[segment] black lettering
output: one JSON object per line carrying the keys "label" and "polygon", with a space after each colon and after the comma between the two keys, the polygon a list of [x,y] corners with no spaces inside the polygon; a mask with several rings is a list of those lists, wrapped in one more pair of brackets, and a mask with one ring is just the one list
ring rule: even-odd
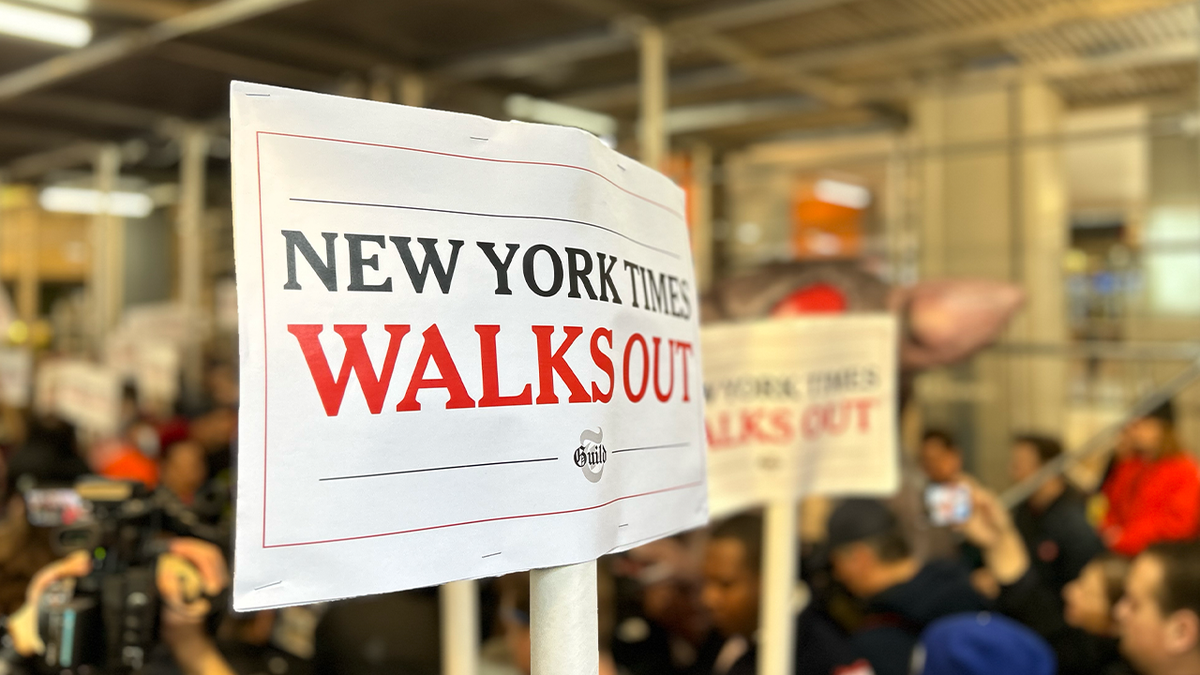
{"label": "black lettering", "polygon": [[477,242],[478,246],[482,249],[495,269],[497,277],[497,288],[494,294],[501,295],[512,295],[508,278],[508,271],[514,257],[520,245],[515,243],[510,243],[506,245],[508,253],[503,263],[495,253],[495,242]]}
{"label": "black lettering", "polygon": [[637,280],[634,275],[642,270],[638,265],[636,265],[627,260],[623,263],[625,269],[630,271],[631,286],[633,295],[632,304],[632,308],[638,308]]}
{"label": "black lettering", "polygon": [[[536,244],[528,249],[523,258],[523,267],[526,283],[533,292],[542,297],[550,297],[558,293],[562,286],[563,280],[563,269],[561,260],[555,250],[546,244]],[[553,268],[553,282],[548,290],[541,289],[536,282],[534,270],[534,256],[540,251],[548,252]]]}
{"label": "black lettering", "polygon": [[[597,267],[600,279],[600,301],[609,301],[608,292],[610,288],[612,292],[612,302],[616,304],[622,304],[611,276],[612,270],[618,259],[614,256],[606,256],[605,254],[597,252],[598,263]],[[606,269],[605,264],[606,257],[609,261]]]}
{"label": "black lettering", "polygon": [[392,288],[392,281],[389,276],[383,283],[368,285],[364,283],[364,265],[379,270],[379,258],[377,254],[365,259],[362,254],[362,243],[366,241],[374,243],[382,248],[386,248],[386,241],[384,235],[369,235],[347,233],[344,235],[349,245],[350,282],[347,291],[375,291],[390,292]]}
{"label": "black lettering", "polygon": [[[668,299],[666,284],[666,275],[661,273],[658,276],[658,280],[656,284],[653,271],[647,269],[646,271],[650,279],[649,285],[650,289],[650,296],[653,297],[654,303],[653,311],[657,312],[666,313],[665,309]],[[646,304],[649,309],[650,304],[649,296]]]}
{"label": "black lettering", "polygon": [[448,293],[456,265],[459,251],[464,242],[460,240],[448,240],[452,247],[449,265],[444,266],[436,248],[437,239],[431,238],[418,238],[418,243],[423,247],[425,255],[421,268],[418,270],[409,246],[411,238],[393,235],[390,239],[400,254],[413,287],[418,294],[423,292],[428,273],[432,269],[443,295]]}
{"label": "black lettering", "polygon": [[568,272],[570,289],[567,297],[576,298],[582,298],[579,289],[580,281],[591,300],[596,300],[597,296],[588,277],[592,269],[593,263],[589,252],[579,249],[567,247],[565,250],[567,254]]}
{"label": "black lettering", "polygon": [[669,292],[669,311],[672,316],[679,317],[680,313],[676,309],[676,303],[678,299],[679,293],[678,287],[679,283],[676,277],[672,276],[668,278]]}
{"label": "black lettering", "polygon": [[298,248],[311,268],[329,291],[337,291],[336,272],[336,263],[334,243],[338,235],[333,232],[323,232],[322,236],[326,243],[326,260],[322,261],[303,233],[291,230],[281,230],[286,242],[286,252],[288,280],[283,289],[288,290],[301,290],[301,286],[297,280],[295,257],[295,252]]}
{"label": "black lettering", "polygon": [[681,316],[686,319],[690,318],[692,311],[690,292],[689,286],[686,281],[680,280],[681,292],[681,297],[684,305],[683,312]]}

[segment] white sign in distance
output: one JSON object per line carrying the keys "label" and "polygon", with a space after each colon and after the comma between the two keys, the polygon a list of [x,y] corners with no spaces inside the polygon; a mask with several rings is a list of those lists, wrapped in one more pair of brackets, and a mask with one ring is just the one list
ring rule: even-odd
{"label": "white sign in distance", "polygon": [[33,354],[28,348],[7,347],[0,349],[0,402],[8,406],[19,408],[29,407],[31,401],[33,386]]}
{"label": "white sign in distance", "polygon": [[[65,360],[54,363],[49,369],[44,386],[52,388],[52,393],[48,395],[54,411],[65,420],[83,429],[105,436],[115,435],[120,429],[122,388],[120,376],[110,368],[81,360]],[[48,396],[44,392],[39,396]]]}
{"label": "white sign in distance", "polygon": [[235,608],[250,610],[385,592],[584,561],[707,522],[697,298],[681,191],[663,176],[610,150],[584,132],[234,82],[231,89],[234,209],[241,358]]}
{"label": "white sign in distance", "polygon": [[702,332],[706,409],[710,508],[715,518],[773,501],[795,499],[807,495],[881,495],[895,492],[899,477],[897,427],[897,332],[895,319],[889,315],[855,314],[830,317],[807,317],[705,326]]}

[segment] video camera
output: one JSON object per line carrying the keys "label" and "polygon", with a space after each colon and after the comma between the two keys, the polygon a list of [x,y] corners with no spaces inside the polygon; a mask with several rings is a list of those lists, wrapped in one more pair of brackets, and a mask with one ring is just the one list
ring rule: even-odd
{"label": "video camera", "polygon": [[174,497],[162,491],[151,493],[142,484],[91,478],[82,480],[72,488],[31,489],[24,492],[31,525],[52,528],[51,545],[60,557],[81,549],[91,553],[92,572],[83,578],[55,582],[44,594],[38,610],[40,634],[47,648],[39,661],[39,669],[48,673],[128,673],[140,671],[156,641],[160,606],[157,587],[157,558],[167,550],[168,535],[192,536],[220,543],[215,529],[204,525]]}

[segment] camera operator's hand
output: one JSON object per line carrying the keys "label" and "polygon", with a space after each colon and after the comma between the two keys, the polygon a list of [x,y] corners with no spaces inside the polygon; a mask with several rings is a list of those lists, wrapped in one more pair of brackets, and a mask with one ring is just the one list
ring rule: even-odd
{"label": "camera operator's hand", "polygon": [[958,529],[967,539],[981,549],[988,570],[1000,585],[1009,585],[1020,579],[1029,568],[1030,564],[1026,547],[1008,512],[993,493],[978,485],[971,485],[972,514]]}
{"label": "camera operator's hand", "polygon": [[220,549],[214,545],[197,539],[181,538],[170,541],[169,552],[159,556],[157,571],[157,585],[162,602],[161,633],[164,641],[171,650],[177,663],[186,675],[233,675],[233,671],[221,655],[205,628],[204,621],[213,608],[210,598],[222,592],[229,583],[228,568]]}
{"label": "camera operator's hand", "polygon": [[42,596],[51,585],[61,580],[83,577],[91,572],[92,564],[91,557],[87,552],[77,551],[42,568],[32,579],[27,589],[25,603],[7,619],[7,630],[13,641],[15,651],[20,655],[26,657],[44,653],[45,647],[38,630],[38,607]]}

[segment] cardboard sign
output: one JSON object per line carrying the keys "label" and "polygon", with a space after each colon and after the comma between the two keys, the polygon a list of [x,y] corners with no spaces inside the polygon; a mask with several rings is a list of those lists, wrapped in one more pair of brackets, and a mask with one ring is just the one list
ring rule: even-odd
{"label": "cardboard sign", "polygon": [[805,495],[865,495],[894,493],[898,485],[896,324],[891,315],[846,315],[834,317],[810,317],[707,326],[702,331],[705,385],[710,507],[714,516],[725,515],[776,500],[796,499]]}
{"label": "cardboard sign", "polygon": [[235,608],[245,610],[385,592],[583,561],[706,522],[697,298],[680,190],[661,175],[610,150],[583,132],[236,83],[232,87],[234,210],[241,355]]}
{"label": "cardboard sign", "polygon": [[5,405],[20,408],[29,407],[32,391],[33,365],[32,353],[27,349],[13,348],[0,348],[0,401]]}
{"label": "cardboard sign", "polygon": [[113,435],[120,429],[121,380],[117,373],[105,367],[83,361],[70,360],[55,363],[48,384],[53,388],[52,398],[55,412],[65,420],[83,429],[103,435]]}

